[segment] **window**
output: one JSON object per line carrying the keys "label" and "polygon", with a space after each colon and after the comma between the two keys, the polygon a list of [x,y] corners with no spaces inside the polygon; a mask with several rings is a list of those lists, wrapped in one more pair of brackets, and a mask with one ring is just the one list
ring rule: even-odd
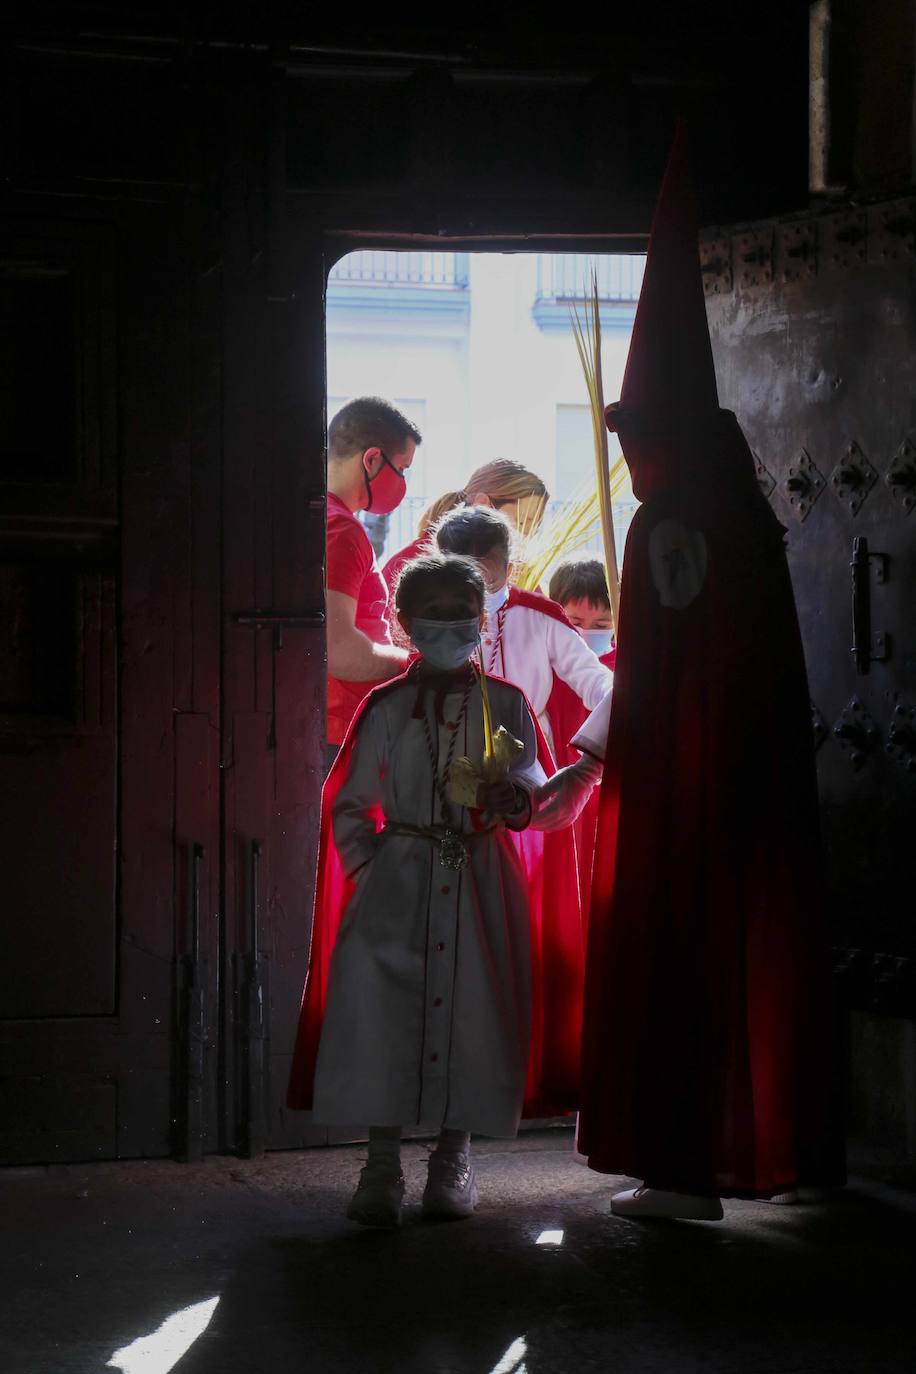
{"label": "window", "polygon": [[556,468],[556,480],[553,494],[558,501],[568,501],[587,482],[593,479],[595,469],[594,446],[590,409],[588,405],[560,404],[556,406],[556,441],[555,446]]}

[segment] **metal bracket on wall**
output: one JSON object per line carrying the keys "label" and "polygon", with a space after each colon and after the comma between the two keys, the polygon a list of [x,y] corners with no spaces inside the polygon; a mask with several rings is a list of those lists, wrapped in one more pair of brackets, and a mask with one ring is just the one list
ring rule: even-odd
{"label": "metal bracket on wall", "polygon": [[847,754],[851,766],[857,771],[863,767],[869,752],[875,748],[879,737],[877,728],[874,721],[859,698],[853,695],[833,727],[833,734],[843,752]]}
{"label": "metal bracket on wall", "polygon": [[758,486],[765,499],[769,498],[776,486],[776,481],[763,462],[756,453],[753,455]]}
{"label": "metal bracket on wall", "polygon": [[847,446],[845,453],[830,477],[830,486],[840,501],[848,507],[851,515],[856,515],[877,480],[878,474],[876,470],[866,457],[856,441],[852,440]]}
{"label": "metal bracket on wall", "polygon": [[913,258],[916,254],[916,200],[905,199],[874,207],[869,228],[869,247],[872,260],[878,262],[893,262]]}
{"label": "metal bracket on wall", "polygon": [[729,293],[733,286],[733,278],[730,239],[726,236],[702,240],[699,246],[701,267],[705,296]]}
{"label": "metal bracket on wall", "polygon": [[885,746],[886,753],[893,758],[911,774],[916,773],[916,708],[899,701],[895,707]]}
{"label": "metal bracket on wall", "polygon": [[885,477],[885,481],[895,501],[902,506],[905,514],[909,513],[916,504],[916,446],[908,440],[904,440],[897,452],[893,462]]}
{"label": "metal bracket on wall", "polygon": [[782,489],[791,507],[800,521],[804,521],[824,488],[825,480],[811,459],[806,450],[801,449],[794,464],[788,468],[787,475],[782,484]]}
{"label": "metal bracket on wall", "polygon": [[849,210],[826,217],[824,221],[824,244],[823,255],[834,267],[847,268],[862,263],[866,260],[867,246],[867,223],[865,211],[860,210]]}
{"label": "metal bracket on wall", "polygon": [[790,282],[808,279],[816,275],[817,269],[817,224],[811,221],[805,220],[781,225],[778,230],[778,245],[777,254],[781,267],[781,274],[783,281]]}
{"label": "metal bracket on wall", "polygon": [[770,284],[773,278],[773,230],[770,225],[759,229],[748,229],[736,235],[734,239],[734,257],[738,267],[737,275],[739,284],[744,288]]}

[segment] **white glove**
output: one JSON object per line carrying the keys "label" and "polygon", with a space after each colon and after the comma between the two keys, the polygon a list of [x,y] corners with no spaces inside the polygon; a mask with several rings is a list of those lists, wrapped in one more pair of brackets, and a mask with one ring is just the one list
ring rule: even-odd
{"label": "white glove", "polygon": [[603,770],[603,763],[590,755],[584,753],[577,762],[559,770],[535,791],[533,798],[533,815],[530,828],[543,831],[554,831],[562,829],[574,823],[586,805],[594,787],[600,781]]}

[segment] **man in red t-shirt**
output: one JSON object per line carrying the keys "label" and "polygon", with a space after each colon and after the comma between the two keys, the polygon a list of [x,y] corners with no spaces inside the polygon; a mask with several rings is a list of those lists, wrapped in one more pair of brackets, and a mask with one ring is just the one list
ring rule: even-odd
{"label": "man in red t-shirt", "polygon": [[328,764],[335,756],[357,707],[372,687],[397,675],[407,667],[408,653],[392,643],[387,616],[388,590],[380,572],[369,538],[355,514],[361,509],[387,515],[400,504],[406,492],[406,474],[421,438],[420,433],[398,410],[380,398],[364,397],[351,401],[336,414],[330,424],[328,449],[327,554],[326,588],[328,680],[327,719]]}

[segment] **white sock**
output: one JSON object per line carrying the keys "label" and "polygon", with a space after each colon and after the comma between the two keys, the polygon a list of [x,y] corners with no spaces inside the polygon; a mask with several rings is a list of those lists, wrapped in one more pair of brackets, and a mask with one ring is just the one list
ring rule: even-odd
{"label": "white sock", "polygon": [[470,1150],[470,1133],[443,1127],[440,1131],[434,1153],[441,1154],[461,1154],[468,1155]]}
{"label": "white sock", "polygon": [[396,1172],[400,1172],[400,1161],[401,1127],[369,1127],[368,1162],[369,1164],[383,1163],[392,1167]]}

